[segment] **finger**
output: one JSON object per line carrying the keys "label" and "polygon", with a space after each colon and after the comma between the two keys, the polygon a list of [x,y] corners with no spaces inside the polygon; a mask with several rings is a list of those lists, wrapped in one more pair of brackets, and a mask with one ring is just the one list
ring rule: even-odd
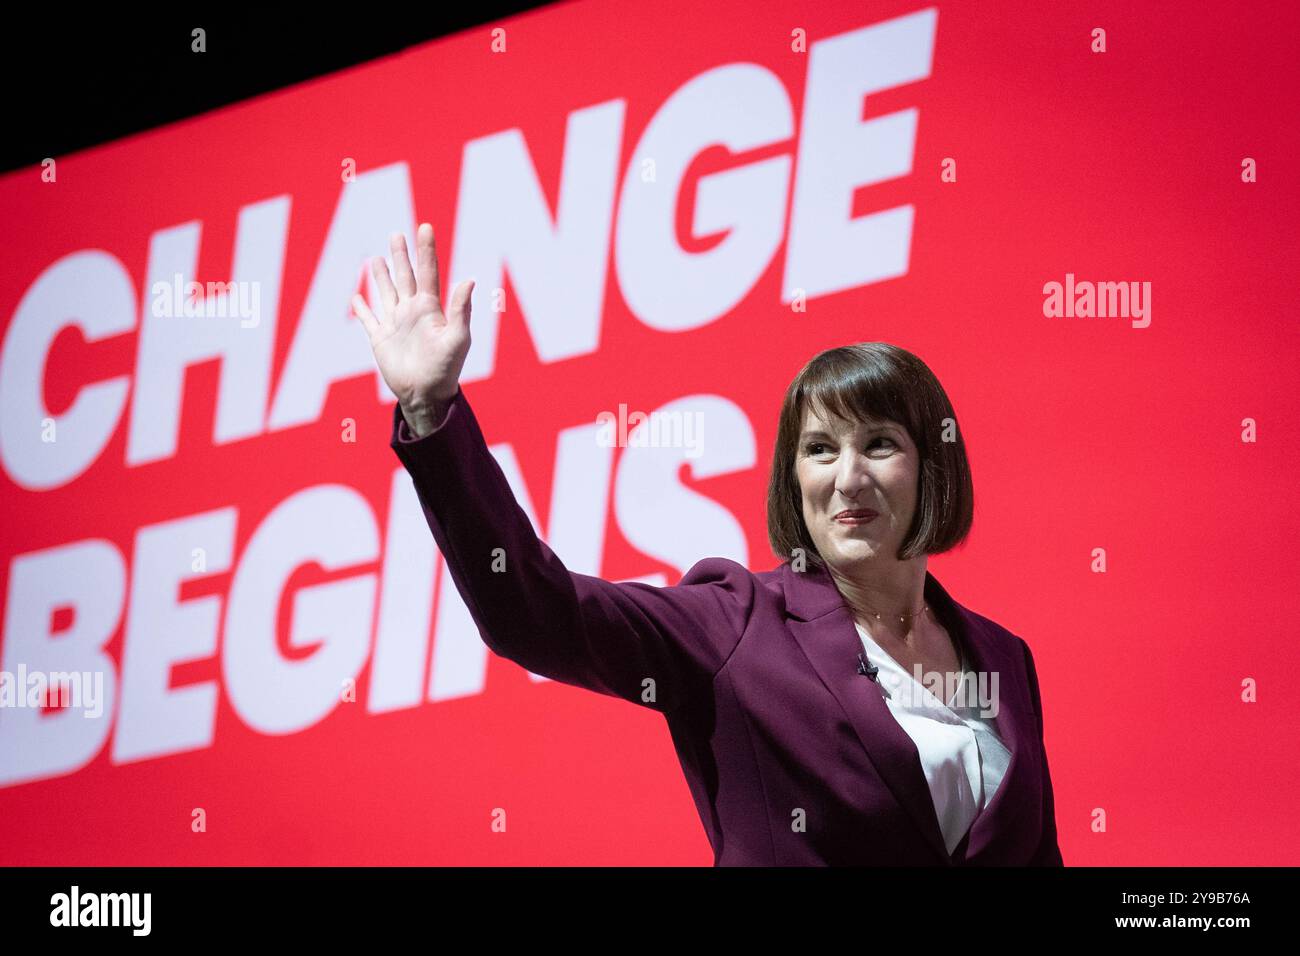
{"label": "finger", "polygon": [[475,280],[470,279],[458,285],[453,293],[451,305],[448,315],[449,320],[468,331],[472,307],[471,295],[475,286]]}
{"label": "finger", "polygon": [[395,231],[390,238],[391,255],[394,267],[394,281],[399,294],[404,297],[413,297],[417,291],[415,279],[408,254],[404,234]]}
{"label": "finger", "polygon": [[379,290],[380,296],[386,311],[391,319],[398,303],[398,294],[389,275],[386,262],[382,257],[373,257],[371,261],[372,273]]}
{"label": "finger", "polygon": [[423,222],[417,232],[417,285],[419,291],[431,293],[441,311],[441,291],[435,241],[432,224]]}
{"label": "finger", "polygon": [[379,331],[380,325],[378,321],[371,311],[361,294],[354,294],[352,298],[353,311],[361,322],[368,335],[372,337]]}

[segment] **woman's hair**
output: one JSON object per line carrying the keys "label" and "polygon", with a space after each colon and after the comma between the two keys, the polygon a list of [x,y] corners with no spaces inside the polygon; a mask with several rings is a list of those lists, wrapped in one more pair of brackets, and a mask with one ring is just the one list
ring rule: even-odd
{"label": "woman's hair", "polygon": [[904,426],[920,454],[916,510],[910,528],[899,548],[897,560],[945,552],[965,540],[973,521],[973,486],[964,443],[951,403],[937,378],[918,356],[885,342],[871,342],[833,348],[814,356],[791,382],[780,411],[767,503],[769,543],[777,557],[789,561],[801,548],[809,563],[825,567],[803,520],[802,495],[796,469],[799,439],[807,406],[849,421],[875,422],[887,418]]}

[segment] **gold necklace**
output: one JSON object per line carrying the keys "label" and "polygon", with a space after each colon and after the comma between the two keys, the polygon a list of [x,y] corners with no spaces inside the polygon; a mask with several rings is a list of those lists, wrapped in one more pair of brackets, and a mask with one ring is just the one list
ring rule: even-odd
{"label": "gold necklace", "polygon": [[[928,605],[923,603],[922,607],[918,612],[913,612],[910,616],[914,619],[925,613],[928,609]],[[873,611],[869,608],[866,608],[878,622],[882,618],[881,614]],[[900,623],[906,623],[907,619],[909,615],[899,615],[898,619]]]}

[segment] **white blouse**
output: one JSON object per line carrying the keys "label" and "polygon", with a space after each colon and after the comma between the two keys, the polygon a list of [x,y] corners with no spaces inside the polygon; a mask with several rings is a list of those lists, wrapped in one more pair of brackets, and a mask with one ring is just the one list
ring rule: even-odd
{"label": "white blouse", "polygon": [[[859,623],[855,622],[869,662],[878,668],[878,685],[893,716],[915,742],[948,852],[952,853],[975,819],[992,798],[1008,767],[1010,754],[996,732],[993,718],[981,715],[975,679],[966,660],[962,660],[962,679],[947,702],[943,702],[891,657]],[[947,685],[938,689],[941,694],[947,692]]]}

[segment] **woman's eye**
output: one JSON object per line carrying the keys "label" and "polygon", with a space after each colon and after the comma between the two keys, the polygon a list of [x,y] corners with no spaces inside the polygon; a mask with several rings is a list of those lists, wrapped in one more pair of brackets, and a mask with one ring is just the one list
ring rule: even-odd
{"label": "woman's eye", "polygon": [[[814,456],[827,453],[825,450],[828,446],[824,443],[820,442],[812,442],[805,447],[808,454]],[[895,444],[891,439],[881,436],[874,439],[870,445],[868,445],[868,449],[874,446],[876,442],[884,442],[891,446],[895,446]]]}

